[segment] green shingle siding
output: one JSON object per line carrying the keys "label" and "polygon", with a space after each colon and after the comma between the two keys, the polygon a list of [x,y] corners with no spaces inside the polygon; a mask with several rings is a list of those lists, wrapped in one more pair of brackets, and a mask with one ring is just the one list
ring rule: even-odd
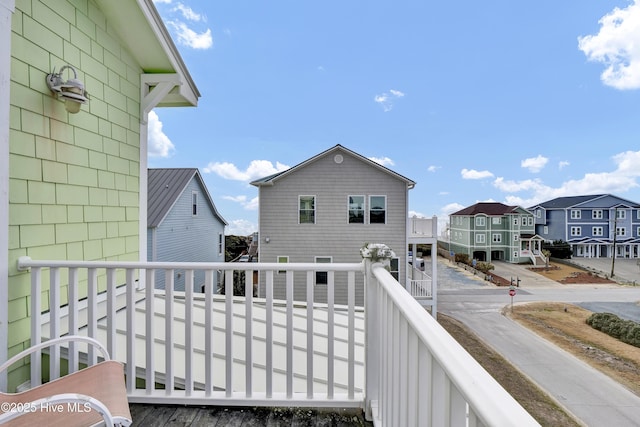
{"label": "green shingle siding", "polygon": [[[35,259],[107,259],[138,260],[139,196],[140,70],[110,28],[100,10],[91,1],[55,2],[55,8],[50,6],[51,2],[18,0],[12,19],[11,59],[9,224],[9,353],[14,354],[28,345],[30,332],[29,315],[30,275],[16,270],[16,259],[26,254]],[[50,94],[45,82],[46,74],[66,64],[72,64],[91,95],[91,101],[76,114],[67,114],[63,103]],[[20,367],[9,372],[9,387],[28,379],[28,369]],[[47,308],[48,289],[42,293],[43,309]],[[100,288],[105,288],[104,276],[99,276]],[[67,278],[64,272],[60,277],[63,284]],[[81,277],[81,290],[87,277]]]}

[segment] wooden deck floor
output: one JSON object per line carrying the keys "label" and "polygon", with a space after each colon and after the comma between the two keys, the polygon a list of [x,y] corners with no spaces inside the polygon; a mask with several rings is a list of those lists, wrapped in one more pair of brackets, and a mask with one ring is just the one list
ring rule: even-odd
{"label": "wooden deck floor", "polygon": [[303,427],[311,427],[320,426],[327,427],[374,426],[371,422],[366,421],[361,410],[357,409],[340,410],[332,408],[325,409],[305,408],[271,408],[249,407],[213,407],[177,406],[138,404],[131,404],[130,409],[133,421],[132,426],[168,427],[187,426],[213,426],[218,427],[233,426],[242,427],[247,426],[283,427],[288,426]]}

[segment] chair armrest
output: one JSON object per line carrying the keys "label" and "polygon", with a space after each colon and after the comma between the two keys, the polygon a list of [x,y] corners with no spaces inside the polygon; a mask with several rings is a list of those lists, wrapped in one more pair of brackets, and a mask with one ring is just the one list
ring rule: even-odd
{"label": "chair armrest", "polygon": [[73,341],[85,342],[96,347],[102,354],[105,360],[111,360],[107,350],[100,342],[93,338],[85,336],[75,335],[68,335],[66,336],[60,337],[48,340],[38,344],[33,345],[29,348],[17,354],[0,365],[0,373],[8,369],[12,364],[29,355],[44,348],[64,342]]}
{"label": "chair armrest", "polygon": [[9,403],[3,403],[3,406],[7,405],[8,412],[0,413],[0,425],[24,415],[35,412],[47,411],[47,408],[52,408],[58,405],[65,405],[65,409],[69,408],[68,404],[80,404],[73,407],[79,411],[87,411],[91,408],[101,415],[107,427],[113,427],[115,420],[108,408],[100,401],[92,397],[86,395],[73,393],[62,393],[30,402],[13,404]]}

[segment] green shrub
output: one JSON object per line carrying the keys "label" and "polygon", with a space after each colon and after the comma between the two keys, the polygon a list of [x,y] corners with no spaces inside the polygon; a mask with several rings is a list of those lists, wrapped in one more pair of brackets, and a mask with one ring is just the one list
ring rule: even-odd
{"label": "green shrub", "polygon": [[625,320],[612,313],[594,313],[585,321],[588,325],[626,343],[639,347],[640,347],[640,324],[630,320]]}
{"label": "green shrub", "polygon": [[455,255],[455,262],[459,263],[470,264],[469,254],[457,253]]}
{"label": "green shrub", "polygon": [[486,262],[477,262],[475,268],[480,271],[486,274],[495,269],[495,267],[493,264]]}
{"label": "green shrub", "polygon": [[637,347],[640,347],[640,324],[636,324],[630,328],[629,329],[625,338],[623,341],[628,343]]}
{"label": "green shrub", "polygon": [[547,250],[550,252],[550,256],[554,258],[565,259],[569,259],[572,255],[572,251],[570,245],[566,242],[562,240],[556,240],[551,243],[543,242],[543,250]]}

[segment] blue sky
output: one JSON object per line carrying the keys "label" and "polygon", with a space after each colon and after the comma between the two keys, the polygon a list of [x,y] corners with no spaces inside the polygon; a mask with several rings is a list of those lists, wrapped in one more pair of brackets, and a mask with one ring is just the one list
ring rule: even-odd
{"label": "blue sky", "polygon": [[150,118],[149,167],[199,167],[216,206],[228,222],[227,234],[248,234],[257,230],[258,191],[248,182],[297,164],[339,143],[417,182],[410,194],[410,213],[429,217],[435,214],[445,222],[448,214],[479,201],[496,201],[526,207],[559,196],[611,193],[640,204],[640,0],[545,0],[518,2],[504,0],[456,2],[343,0],[304,1],[154,0],[202,96],[197,108],[156,108]]}

